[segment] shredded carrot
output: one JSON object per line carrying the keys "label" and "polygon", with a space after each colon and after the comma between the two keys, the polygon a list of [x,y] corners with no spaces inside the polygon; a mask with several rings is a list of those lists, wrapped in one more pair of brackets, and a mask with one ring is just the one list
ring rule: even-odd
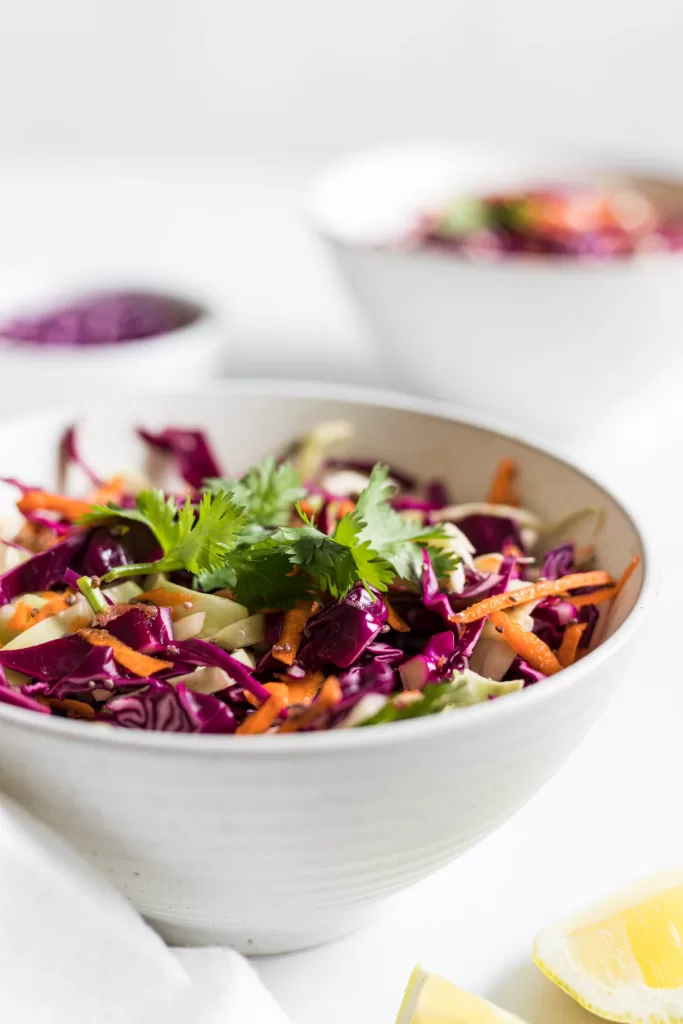
{"label": "shredded carrot", "polygon": [[67,717],[88,719],[93,720],[96,716],[95,709],[90,705],[82,701],[67,698],[62,700],[54,698],[46,698],[45,701],[49,706],[57,710],[61,710],[67,712]]}
{"label": "shredded carrot", "polygon": [[135,603],[150,602],[160,607],[173,607],[185,604],[189,600],[186,594],[177,592],[172,592],[160,587],[142,593],[135,598]]}
{"label": "shredded carrot", "polygon": [[458,623],[470,623],[490,615],[494,612],[518,605],[540,600],[548,596],[564,595],[567,591],[584,587],[609,585],[613,583],[612,577],[606,572],[600,570],[584,573],[571,574],[556,580],[541,580],[536,583],[484,599],[450,617],[450,621]]}
{"label": "shredded carrot", "polygon": [[[300,679],[291,679],[283,674],[276,674],[276,678],[280,682],[265,684],[265,689],[275,693],[275,687],[279,687],[284,684],[287,688],[288,704],[310,704],[319,692],[324,680],[324,673],[317,671],[308,673]],[[244,691],[245,698],[254,706],[259,706],[259,700],[248,692]]]}
{"label": "shredded carrot", "polygon": [[342,519],[347,514],[354,512],[356,507],[356,503],[349,499],[343,499],[332,503],[333,513],[338,519]]}
{"label": "shredded carrot", "polygon": [[592,604],[597,605],[613,599],[621,592],[640,562],[639,556],[635,555],[615,585],[608,586],[601,590],[595,591],[592,593],[569,597],[569,600],[577,609]]}
{"label": "shredded carrot", "polygon": [[518,467],[516,461],[510,458],[504,458],[499,462],[493,477],[487,498],[488,503],[512,506],[520,506],[520,500],[517,487]]}
{"label": "shredded carrot", "polygon": [[[288,686],[288,700],[290,704],[309,704],[316,696],[320,690],[324,680],[324,674],[320,671],[314,671],[307,674],[300,679],[291,679],[284,675],[277,675],[277,678]],[[270,684],[265,687],[268,688]]]}
{"label": "shredded carrot", "polygon": [[35,490],[28,490],[17,503],[17,508],[24,514],[34,511],[51,511],[59,513],[61,517],[73,521],[90,511],[91,507],[89,502],[61,495]]}
{"label": "shredded carrot", "polygon": [[386,597],[384,595],[383,600],[388,612],[387,622],[390,627],[400,632],[406,632],[410,631],[410,627],[395,610]]}
{"label": "shredded carrot", "polygon": [[558,659],[546,643],[533,633],[525,629],[503,612],[495,610],[490,616],[489,620],[499,632],[503,634],[505,640],[515,653],[526,661],[534,668],[548,675],[552,675],[559,671],[562,667]]}
{"label": "shredded carrot", "polygon": [[303,499],[299,502],[300,509],[306,516],[310,518],[316,510],[310,501]]}
{"label": "shredded carrot", "polygon": [[125,478],[120,475],[115,475],[106,481],[99,487],[92,492],[89,499],[92,504],[106,504],[110,502],[119,503],[126,490],[126,485]]}
{"label": "shredded carrot", "polygon": [[57,594],[49,600],[45,604],[32,619],[30,625],[32,626],[54,615],[64,611],[69,607],[68,595],[63,595]]}
{"label": "shredded carrot", "polygon": [[237,733],[242,735],[263,733],[274,723],[288,702],[287,686],[283,684],[272,683],[267,686],[272,695],[256,711],[249,715],[237,729]]}
{"label": "shredded carrot", "polygon": [[640,562],[640,559],[638,555],[634,555],[618,581],[617,580],[615,591],[615,596],[617,596],[625,586]]}
{"label": "shredded carrot", "polygon": [[329,676],[325,681],[317,698],[306,711],[295,717],[289,718],[280,726],[278,733],[284,733],[295,732],[315,723],[318,718],[336,706],[342,698],[341,686],[335,676]]}
{"label": "shredded carrot", "polygon": [[565,668],[574,663],[577,657],[578,649],[581,638],[586,628],[587,623],[574,623],[566,627],[561,644],[557,653],[557,658],[561,666]]}
{"label": "shredded carrot", "polygon": [[503,547],[503,554],[507,556],[518,558],[523,558],[524,554],[521,550],[516,544],[512,543],[505,543]]}
{"label": "shredded carrot", "polygon": [[578,609],[590,605],[598,605],[610,600],[616,595],[616,586],[609,586],[590,593],[567,598],[574,607]]}
{"label": "shredded carrot", "polygon": [[28,602],[23,601],[19,601],[14,612],[8,621],[7,626],[9,630],[16,633],[20,633],[26,630],[33,622],[34,610]]}
{"label": "shredded carrot", "polygon": [[110,647],[117,662],[135,675],[142,677],[148,677],[157,672],[174,667],[172,662],[164,661],[136,651],[115,637],[105,630],[87,628],[79,630],[78,634],[90,644],[97,647]]}
{"label": "shredded carrot", "polygon": [[478,556],[474,560],[474,564],[477,571],[485,573],[498,573],[503,559],[503,555],[499,553],[490,553]]}
{"label": "shredded carrot", "polygon": [[291,666],[295,659],[301,642],[303,630],[312,612],[313,603],[309,601],[298,601],[295,608],[285,613],[280,635],[278,642],[271,648],[273,657],[285,664]]}

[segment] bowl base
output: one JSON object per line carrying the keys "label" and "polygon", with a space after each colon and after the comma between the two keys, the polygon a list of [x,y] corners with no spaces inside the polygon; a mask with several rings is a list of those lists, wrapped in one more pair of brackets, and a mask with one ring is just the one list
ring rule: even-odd
{"label": "bowl base", "polygon": [[381,911],[383,902],[348,910],[311,914],[306,921],[297,921],[290,925],[253,927],[249,928],[236,922],[221,924],[202,924],[165,920],[146,916],[147,923],[171,946],[197,947],[210,946],[229,947],[247,956],[269,955],[293,952],[325,944],[341,938],[371,924]]}

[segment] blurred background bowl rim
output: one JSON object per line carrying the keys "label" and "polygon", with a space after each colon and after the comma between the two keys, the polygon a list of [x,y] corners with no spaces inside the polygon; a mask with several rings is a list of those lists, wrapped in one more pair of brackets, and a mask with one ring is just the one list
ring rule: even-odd
{"label": "blurred background bowl rim", "polygon": [[[172,749],[184,755],[203,753],[212,756],[276,756],[281,753],[317,753],[321,750],[352,750],[422,738],[445,731],[456,731],[489,719],[492,725],[502,716],[521,710],[525,701],[531,712],[535,706],[555,699],[618,652],[640,628],[651,611],[658,588],[659,574],[645,531],[627,503],[591,471],[581,468],[566,454],[532,433],[491,415],[459,407],[451,402],[382,389],[302,380],[289,381],[248,379],[236,381],[220,381],[192,388],[133,394],[122,397],[118,411],[127,414],[131,404],[150,399],[186,399],[211,394],[233,394],[301,399],[328,399],[436,417],[508,438],[555,460],[606,493],[630,522],[642,551],[642,583],[631,610],[616,631],[583,659],[559,673],[550,686],[534,685],[495,701],[458,709],[454,712],[368,728],[344,729],[283,736],[245,736],[172,733],[118,728],[88,728],[88,723],[48,716],[0,702],[0,719],[53,734],[96,744],[109,743],[122,748],[133,747],[151,752]],[[0,432],[39,420],[48,424],[64,419],[63,408],[8,419],[0,424]],[[88,416],[87,406],[75,407],[73,417]]]}

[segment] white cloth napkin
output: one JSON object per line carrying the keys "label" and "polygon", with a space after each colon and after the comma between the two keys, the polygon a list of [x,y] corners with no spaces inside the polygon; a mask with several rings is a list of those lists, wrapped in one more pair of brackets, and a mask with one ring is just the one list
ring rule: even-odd
{"label": "white cloth napkin", "polygon": [[5,797],[0,794],[0,1021],[17,1024],[286,1024],[288,1020],[245,959],[233,951],[220,949],[169,949],[143,921],[129,903],[66,842]]}

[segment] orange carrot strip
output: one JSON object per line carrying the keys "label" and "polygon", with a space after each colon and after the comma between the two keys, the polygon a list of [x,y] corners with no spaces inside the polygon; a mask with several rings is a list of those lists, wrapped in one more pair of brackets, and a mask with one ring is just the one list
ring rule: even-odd
{"label": "orange carrot strip", "polygon": [[554,580],[541,580],[534,584],[487,598],[451,616],[449,620],[458,623],[468,623],[476,621],[493,613],[513,606],[539,600],[549,596],[563,595],[569,590],[592,586],[612,585],[613,581],[608,573],[599,570],[590,572],[573,574]]}
{"label": "orange carrot strip", "polygon": [[341,686],[335,676],[329,676],[325,681],[317,698],[306,711],[296,717],[288,718],[278,729],[278,733],[288,733],[295,732],[312,724],[323,714],[334,707],[342,698]]}
{"label": "orange carrot strip", "polygon": [[272,725],[288,702],[287,689],[286,684],[274,684],[268,686],[272,695],[256,711],[249,715],[235,732],[243,735],[263,733]]}
{"label": "orange carrot strip", "polygon": [[310,518],[316,510],[309,500],[303,499],[299,502],[300,508],[305,515]]}
{"label": "orange carrot strip", "polygon": [[557,658],[561,666],[564,668],[568,667],[575,662],[577,656],[579,644],[583,633],[586,629],[587,623],[575,623],[566,627],[561,644],[557,653]]}
{"label": "orange carrot strip", "polygon": [[150,602],[160,607],[172,607],[182,605],[189,600],[186,594],[176,592],[172,592],[160,587],[142,593],[135,598],[135,603],[146,602]]}
{"label": "orange carrot strip", "polygon": [[159,671],[173,667],[173,663],[165,661],[137,652],[105,630],[88,628],[79,630],[78,634],[93,646],[111,648],[116,661],[135,675],[142,677],[148,677]]}
{"label": "orange carrot strip", "polygon": [[520,500],[517,488],[518,466],[515,460],[508,458],[504,458],[499,462],[493,477],[487,498],[488,503],[512,506],[519,506]]}
{"label": "orange carrot strip", "polygon": [[490,616],[489,620],[503,636],[505,640],[515,653],[526,661],[534,668],[548,675],[552,675],[559,671],[562,667],[558,659],[549,647],[538,636],[522,627],[515,621],[500,611],[494,611]]}
{"label": "orange carrot strip", "polygon": [[590,593],[567,598],[576,609],[589,605],[597,605],[610,600],[616,595],[616,586],[610,586]]}
{"label": "orange carrot strip", "polygon": [[[271,692],[275,692],[274,688],[284,684],[287,688],[288,704],[309,704],[317,695],[324,680],[324,675],[319,670],[308,674],[300,679],[291,679],[283,674],[276,674],[277,683],[266,683],[265,688]],[[245,698],[254,706],[259,706],[259,700],[248,692],[244,691]]]}
{"label": "orange carrot strip", "polygon": [[42,607],[32,619],[30,625],[32,626],[54,615],[64,611],[70,606],[68,600],[68,595],[61,595],[57,594]]}
{"label": "orange carrot strip", "polygon": [[619,594],[626,584],[639,564],[640,563],[640,559],[638,555],[634,555],[618,581],[617,581],[615,589],[615,597]]}
{"label": "orange carrot strip", "polygon": [[321,688],[324,681],[324,674],[320,671],[314,671],[307,674],[300,679],[292,679],[283,675],[278,677],[282,683],[286,683],[288,690],[288,700],[290,704],[308,704],[316,697]]}
{"label": "orange carrot strip", "polygon": [[19,601],[14,612],[8,621],[7,626],[12,632],[20,633],[27,629],[32,623],[34,610],[28,602]]}
{"label": "orange carrot strip", "polygon": [[280,635],[278,642],[271,648],[273,657],[285,664],[291,666],[295,659],[301,642],[303,630],[312,612],[312,602],[298,601],[295,608],[285,613]]}
{"label": "orange carrot strip", "polygon": [[401,632],[406,632],[410,631],[410,627],[408,625],[395,610],[386,597],[384,595],[383,600],[388,612],[387,622],[390,627]]}
{"label": "orange carrot strip", "polygon": [[512,543],[506,543],[503,547],[503,554],[507,556],[518,558],[523,558],[524,554],[520,548],[516,544]]}
{"label": "orange carrot strip", "polygon": [[89,502],[61,495],[53,494],[37,490],[32,490],[25,493],[17,503],[17,508],[23,513],[35,511],[51,511],[59,513],[63,518],[73,521],[90,511],[91,507]]}
{"label": "orange carrot strip", "polygon": [[62,710],[67,713],[67,717],[88,719],[93,720],[96,716],[95,708],[85,702],[68,698],[61,700],[54,698],[46,698],[45,702],[51,707],[58,710]]}
{"label": "orange carrot strip", "polygon": [[347,514],[354,512],[356,507],[356,503],[349,499],[342,499],[335,503],[334,513],[339,520]]}
{"label": "orange carrot strip", "polygon": [[636,555],[632,559],[615,585],[588,594],[578,595],[574,597],[569,597],[570,602],[578,609],[587,605],[603,603],[616,597],[624,587],[639,564],[640,558]]}
{"label": "orange carrot strip", "polygon": [[125,477],[119,475],[115,475],[106,481],[99,487],[91,493],[89,500],[93,505],[97,504],[118,503],[125,493],[126,489]]}

